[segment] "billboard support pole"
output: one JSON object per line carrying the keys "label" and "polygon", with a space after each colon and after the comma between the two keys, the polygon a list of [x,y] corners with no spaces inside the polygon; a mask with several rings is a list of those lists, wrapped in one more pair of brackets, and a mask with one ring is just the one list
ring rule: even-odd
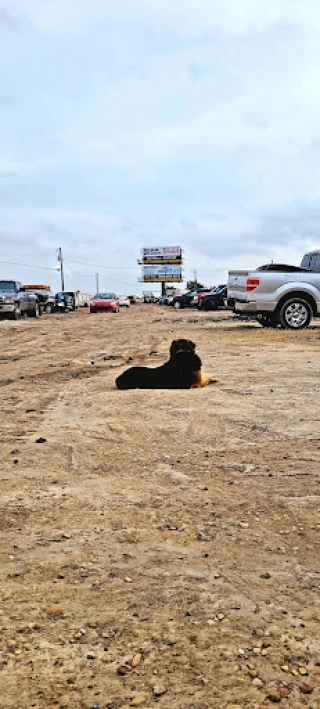
{"label": "billboard support pole", "polygon": [[166,295],[166,283],[164,282],[162,282],[161,287],[162,292],[161,295],[164,296]]}

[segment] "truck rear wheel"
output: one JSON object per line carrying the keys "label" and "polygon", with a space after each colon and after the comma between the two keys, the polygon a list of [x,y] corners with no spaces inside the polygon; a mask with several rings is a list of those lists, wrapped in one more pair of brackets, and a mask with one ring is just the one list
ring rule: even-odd
{"label": "truck rear wheel", "polygon": [[284,302],[279,311],[279,320],[283,328],[297,330],[306,328],[310,324],[312,317],[312,309],[309,303],[302,298],[295,297]]}
{"label": "truck rear wheel", "polygon": [[40,309],[38,304],[36,304],[34,309],[33,311],[29,313],[29,317],[33,317],[38,318],[40,317]]}

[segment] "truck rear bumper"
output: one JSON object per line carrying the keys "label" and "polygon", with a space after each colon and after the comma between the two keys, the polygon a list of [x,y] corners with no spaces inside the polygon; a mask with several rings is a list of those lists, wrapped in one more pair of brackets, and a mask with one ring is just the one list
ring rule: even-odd
{"label": "truck rear bumper", "polygon": [[251,314],[257,314],[263,312],[274,312],[276,308],[276,304],[274,302],[262,301],[264,302],[248,301],[236,301],[234,307],[235,312],[246,314],[246,313]]}

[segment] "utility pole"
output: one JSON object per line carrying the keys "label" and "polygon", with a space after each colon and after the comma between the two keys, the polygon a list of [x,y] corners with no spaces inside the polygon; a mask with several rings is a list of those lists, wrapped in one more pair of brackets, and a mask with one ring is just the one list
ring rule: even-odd
{"label": "utility pole", "polygon": [[96,273],[96,292],[99,293],[99,273]]}
{"label": "utility pole", "polygon": [[61,287],[63,293],[65,289],[64,277],[63,260],[62,249],[60,246],[58,249],[58,260],[60,264],[61,283]]}
{"label": "utility pole", "polygon": [[194,270],[194,282],[195,286],[197,282],[197,272],[198,271]]}

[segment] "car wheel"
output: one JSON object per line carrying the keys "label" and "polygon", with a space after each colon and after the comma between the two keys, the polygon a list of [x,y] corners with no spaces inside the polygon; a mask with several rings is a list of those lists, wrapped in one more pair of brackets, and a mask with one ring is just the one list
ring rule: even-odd
{"label": "car wheel", "polygon": [[20,320],[21,318],[21,312],[20,308],[16,308],[14,311],[13,316],[12,314],[12,319],[16,320]]}
{"label": "car wheel", "polygon": [[181,307],[181,305],[180,301],[176,301],[175,303],[174,301],[174,308],[176,309],[180,309]]}
{"label": "car wheel", "polygon": [[40,316],[40,309],[38,304],[36,304],[34,310],[27,315],[30,317],[39,318]]}
{"label": "car wheel", "polygon": [[293,298],[285,302],[281,307],[279,313],[279,319],[280,323],[283,328],[297,330],[307,328],[312,318],[312,309],[309,303],[305,300],[301,298]]}
{"label": "car wheel", "polygon": [[45,313],[50,314],[53,312],[53,306],[51,304],[47,304],[44,308]]}

